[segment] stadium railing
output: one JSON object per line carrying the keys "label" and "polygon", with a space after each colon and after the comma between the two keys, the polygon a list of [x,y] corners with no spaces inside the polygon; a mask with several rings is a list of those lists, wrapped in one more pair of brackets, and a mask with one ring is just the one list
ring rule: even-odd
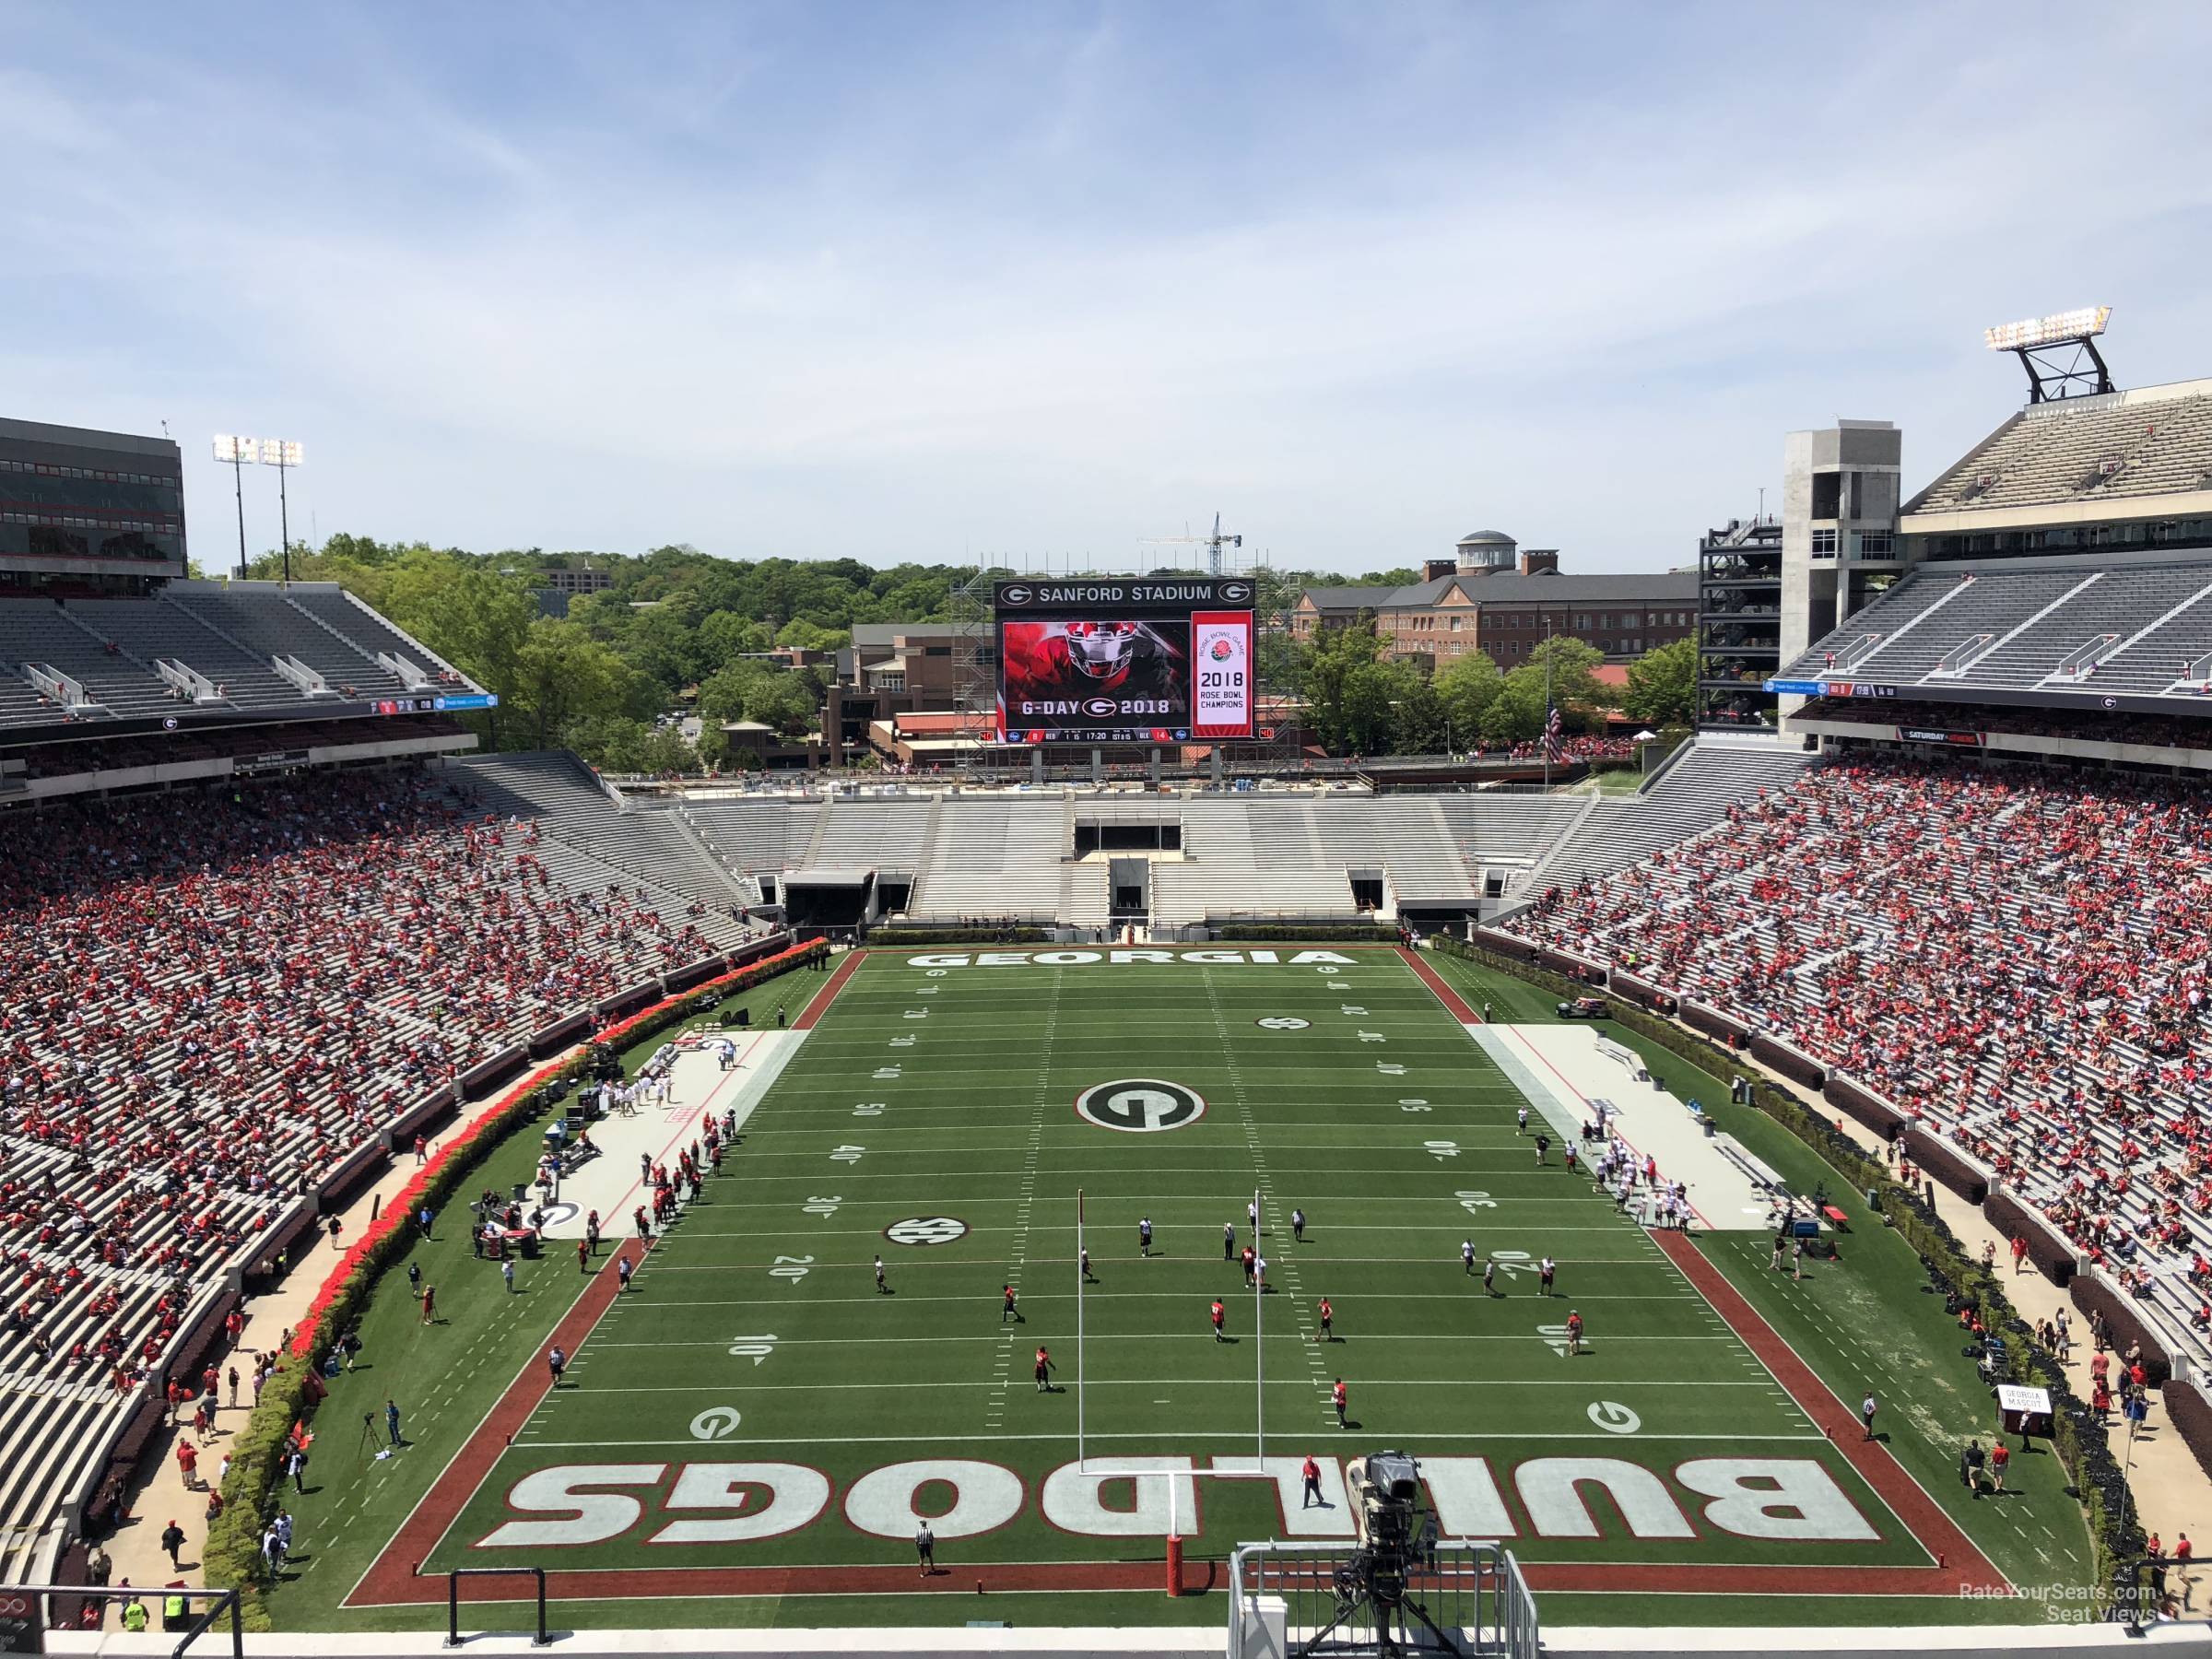
{"label": "stadium railing", "polygon": [[1403,1582],[1404,1603],[1415,1607],[1457,1648],[1448,1648],[1393,1600],[1359,1593],[1372,1582],[1373,1552],[1357,1545],[1273,1542],[1238,1546],[1230,1563],[1227,1659],[1453,1652],[1489,1659],[1537,1659],[1540,1650],[1535,1604],[1514,1555],[1496,1543],[1449,1539],[1414,1551]]}

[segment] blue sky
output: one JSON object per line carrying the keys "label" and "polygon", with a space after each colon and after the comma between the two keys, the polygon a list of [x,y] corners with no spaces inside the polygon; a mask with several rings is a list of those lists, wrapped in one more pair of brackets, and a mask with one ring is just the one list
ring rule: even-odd
{"label": "blue sky", "polygon": [[[2116,307],[2108,353],[2124,385],[2212,374],[2212,100],[2202,96],[2212,7],[1455,5],[1357,5],[1,6],[0,119],[10,258],[0,264],[0,414],[174,434],[185,447],[194,554],[212,567],[235,545],[229,476],[207,456],[217,430],[301,440],[292,525],[468,547],[641,548],[681,540],[724,555],[1129,563],[1217,512],[1278,563],[1353,570],[1434,555],[1477,526],[1564,548],[1569,569],[1664,569],[1777,481],[1783,431],[1850,416],[1903,424],[1909,487],[1924,482],[2021,401],[2018,368],[1982,348],[1983,324],[2097,301]],[[248,478],[249,540],[276,543],[274,474]]]}

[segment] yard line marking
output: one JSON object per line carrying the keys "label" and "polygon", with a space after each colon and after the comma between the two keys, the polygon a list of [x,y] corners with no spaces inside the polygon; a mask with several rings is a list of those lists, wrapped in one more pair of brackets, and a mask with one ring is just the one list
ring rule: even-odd
{"label": "yard line marking", "polygon": [[[1432,1379],[1395,1376],[1365,1381],[1363,1386],[1371,1391],[1438,1387],[1478,1391],[1493,1388],[1567,1388],[1586,1391],[1594,1384],[1581,1376],[1571,1378],[1444,1377]],[[743,1392],[789,1394],[792,1383],[734,1383],[710,1381],[695,1383],[654,1385],[606,1385],[593,1389],[594,1395]],[[811,1382],[804,1385],[806,1392],[939,1389],[977,1389],[987,1385],[972,1380],[919,1381],[903,1378],[865,1382]],[[1611,1390],[1658,1388],[1765,1389],[1765,1382],[1702,1379],[1662,1380],[1607,1378],[1598,1384]],[[1194,1376],[1093,1379],[1088,1387],[1147,1387],[1167,1384],[1218,1383],[1224,1380],[1218,1372]],[[1271,1378],[1270,1386],[1304,1387],[1306,1382],[1297,1378]],[[1185,1340],[1210,1343],[1210,1335],[1200,1334]],[[1004,1380],[989,1386],[1004,1389]]]}
{"label": "yard line marking", "polygon": [[[802,1436],[771,1437],[735,1435],[713,1442],[719,1447],[755,1446],[843,1447],[884,1444],[902,1446],[1029,1441],[1067,1445],[1071,1437],[1065,1431],[1006,1433],[941,1433],[870,1436]],[[1609,1432],[1532,1430],[1513,1432],[1477,1431],[1422,1431],[1423,1441],[1522,1442],[1547,1444],[1556,1441],[1586,1441],[1618,1444],[1622,1437]],[[1823,1434],[1673,1433],[1645,1430],[1636,1435],[1638,1442],[1694,1443],[1804,1443],[1826,1441]],[[1196,1446],[1203,1454],[1214,1454],[1224,1439],[1238,1434],[1234,1430],[1216,1432],[1098,1431],[1089,1438]],[[548,1450],[587,1450],[606,1446],[699,1448],[700,1442],[691,1436],[676,1439],[593,1440],[568,1441],[540,1441],[535,1446]]]}
{"label": "yard line marking", "polygon": [[[1017,1205],[1011,1261],[1007,1264],[1006,1283],[1019,1293],[1028,1260],[1028,1241],[1045,1121],[1050,1065],[1055,1036],[1063,971],[1055,967],[1052,974],[1041,1042],[1036,1046],[1034,1066],[1035,1095]],[[1010,1380],[1011,1334],[1002,1329],[1000,1350],[987,1403],[987,1426],[995,1428],[1003,1418]]]}
{"label": "yard line marking", "polygon": [[[1362,1346],[1394,1342],[1496,1342],[1526,1344],[1531,1338],[1523,1334],[1425,1333],[1406,1335],[1373,1335],[1361,1337]],[[910,1345],[922,1339],[912,1334],[895,1335],[778,1339],[778,1347],[817,1346],[832,1347],[874,1343]],[[1168,1341],[1211,1342],[1210,1332],[1107,1333],[1118,1344]],[[1607,1345],[1644,1342],[1667,1343],[1735,1343],[1734,1335],[1688,1336],[1675,1334],[1607,1336]],[[712,1339],[598,1343],[601,1348],[724,1347],[724,1339]],[[1003,1341],[1014,1334],[1009,1330],[995,1335],[953,1335],[931,1334],[926,1339],[931,1347],[958,1343]],[[1288,1343],[1295,1338],[1288,1332],[1269,1331],[1267,1339]],[[1191,1301],[1203,1293],[1193,1293],[1174,1300]],[[1310,1331],[1298,1340],[1310,1340]]]}

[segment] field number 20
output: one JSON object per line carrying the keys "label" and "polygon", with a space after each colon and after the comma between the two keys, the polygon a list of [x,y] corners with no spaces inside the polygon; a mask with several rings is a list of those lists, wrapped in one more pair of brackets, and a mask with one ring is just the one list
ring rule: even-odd
{"label": "field number 20", "polygon": [[795,1256],[778,1255],[775,1259],[776,1264],[768,1270],[770,1276],[794,1282],[806,1277],[815,1259],[812,1255]]}

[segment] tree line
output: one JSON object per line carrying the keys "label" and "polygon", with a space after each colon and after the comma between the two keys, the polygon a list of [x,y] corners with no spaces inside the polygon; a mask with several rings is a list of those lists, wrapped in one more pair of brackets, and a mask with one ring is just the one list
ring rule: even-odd
{"label": "tree line", "polygon": [[1691,639],[1655,648],[1628,665],[1626,692],[1617,692],[1596,679],[1605,653],[1580,639],[1559,635],[1544,641],[1509,673],[1482,651],[1463,653],[1431,674],[1416,662],[1383,655],[1387,643],[1369,616],[1322,633],[1309,641],[1279,641],[1281,669],[1304,693],[1309,731],[1333,754],[1429,754],[1508,747],[1541,737],[1550,705],[1559,708],[1564,731],[1603,735],[1612,708],[1656,728],[1688,724],[1694,716],[1697,646]]}
{"label": "tree line", "polygon": [[[771,653],[787,646],[829,653],[848,644],[855,623],[946,621],[954,589],[973,574],[973,567],[905,562],[880,569],[853,559],[732,560],[677,544],[637,555],[508,550],[488,554],[342,535],[292,550],[294,579],[337,582],[499,697],[500,709],[466,717],[489,749],[571,748],[611,771],[690,771],[729,763],[723,722],[755,720],[794,737],[814,729],[833,671],[828,664],[797,665]],[[1263,644],[1272,682],[1292,684],[1307,700],[1309,730],[1334,753],[1423,753],[1527,741],[1542,733],[1544,663],[1551,663],[1554,696],[1571,729],[1602,729],[1606,695],[1591,672],[1603,657],[1582,641],[1551,640],[1509,674],[1477,652],[1430,675],[1409,662],[1387,660],[1371,617],[1305,643],[1274,636]],[[1655,725],[1687,723],[1694,698],[1695,648],[1687,642],[1653,652],[1630,668],[1629,713]],[[559,606],[543,601],[550,571],[582,565],[607,572],[609,586]],[[1340,573],[1273,571],[1280,589],[1345,582]],[[1361,585],[1401,585],[1416,579],[1412,570],[1383,570],[1357,578]],[[248,567],[254,580],[276,579],[281,557],[271,551]],[[683,714],[700,718],[696,742],[681,735]]]}

